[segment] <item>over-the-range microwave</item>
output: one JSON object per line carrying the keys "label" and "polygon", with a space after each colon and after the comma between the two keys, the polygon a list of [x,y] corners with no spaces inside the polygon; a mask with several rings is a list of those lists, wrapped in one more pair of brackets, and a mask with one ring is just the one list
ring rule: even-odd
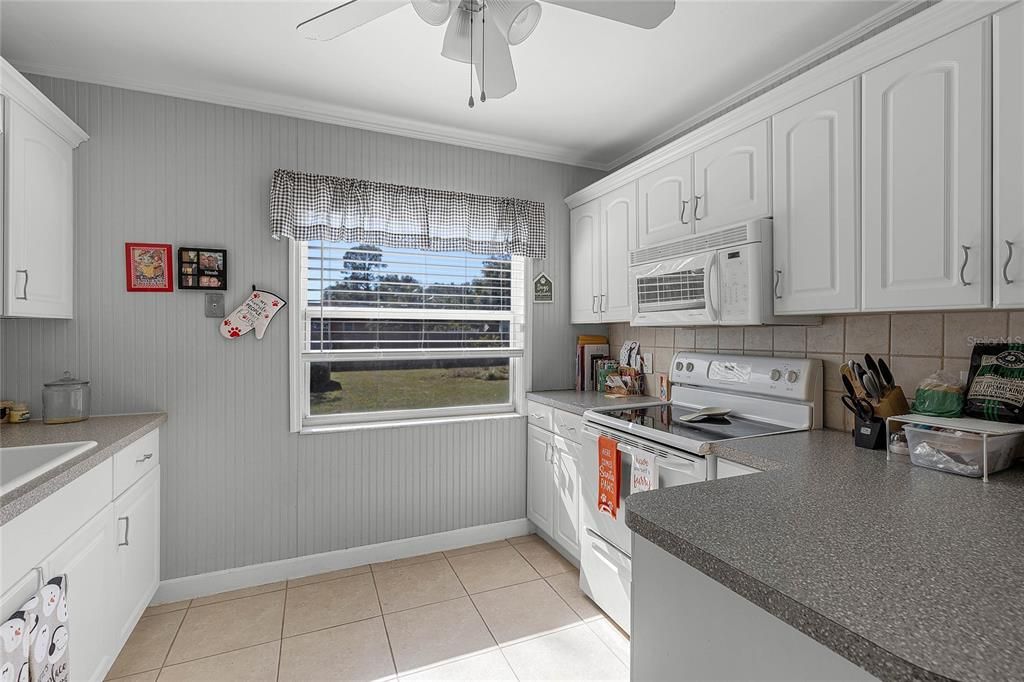
{"label": "over-the-range microwave", "polygon": [[772,220],[760,219],[733,226],[695,234],[675,241],[633,251],[630,255],[630,293],[633,313],[632,326],[760,325],[769,324],[815,324],[821,321],[818,317],[775,316],[773,312],[772,251]]}

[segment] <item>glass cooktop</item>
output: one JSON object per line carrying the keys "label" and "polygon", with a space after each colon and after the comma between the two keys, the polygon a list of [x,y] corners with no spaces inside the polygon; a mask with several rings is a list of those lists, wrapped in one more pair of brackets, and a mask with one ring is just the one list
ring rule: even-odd
{"label": "glass cooktop", "polygon": [[699,421],[687,423],[679,421],[679,417],[695,413],[700,408],[670,404],[602,411],[603,415],[632,424],[693,441],[706,442],[773,434],[788,430],[785,426],[751,420],[733,415],[709,418]]}

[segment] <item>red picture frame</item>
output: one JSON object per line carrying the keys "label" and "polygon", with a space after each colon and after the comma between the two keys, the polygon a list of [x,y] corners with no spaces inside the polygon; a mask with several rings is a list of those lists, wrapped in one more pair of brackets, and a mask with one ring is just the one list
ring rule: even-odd
{"label": "red picture frame", "polygon": [[125,252],[126,287],[128,292],[173,292],[174,265],[172,257],[172,246],[168,244],[138,243],[125,243]]}

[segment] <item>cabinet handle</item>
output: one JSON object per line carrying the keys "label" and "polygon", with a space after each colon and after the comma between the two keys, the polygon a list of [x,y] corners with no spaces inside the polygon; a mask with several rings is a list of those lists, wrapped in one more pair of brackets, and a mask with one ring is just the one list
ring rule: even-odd
{"label": "cabinet handle", "polygon": [[700,203],[702,197],[699,195],[695,195],[694,200],[693,218],[697,221],[703,220],[698,214],[699,207]]}
{"label": "cabinet handle", "polygon": [[606,312],[606,294],[601,294],[600,297],[600,309],[601,313]]}
{"label": "cabinet handle", "polygon": [[680,215],[680,223],[686,225],[690,223],[685,218],[686,208],[688,204],[688,200],[683,199],[682,203]]}
{"label": "cabinet handle", "polygon": [[129,546],[129,525],[130,521],[128,516],[123,516],[118,518],[119,521],[124,521],[124,538],[123,542],[119,542],[118,546]]}
{"label": "cabinet handle", "polygon": [[1008,251],[1007,257],[1003,265],[1002,272],[1004,282],[1008,285],[1015,283],[1014,281],[1008,277],[1008,267],[1010,266],[1013,256],[1013,242],[1009,240],[1004,240]]}
{"label": "cabinet handle", "polygon": [[24,278],[23,292],[21,296],[15,295],[15,298],[19,300],[28,300],[27,292],[27,288],[29,280],[29,273],[28,269],[20,269],[15,271],[17,275],[17,273],[24,273],[25,279]]}
{"label": "cabinet handle", "polygon": [[968,264],[970,247],[961,244],[961,248],[963,251],[963,259],[959,273],[959,278],[962,286],[969,286],[972,284],[965,279],[965,271]]}
{"label": "cabinet handle", "polygon": [[548,443],[546,445],[544,458],[545,462],[551,463],[550,451],[551,453],[551,445],[552,444]]}
{"label": "cabinet handle", "polygon": [[598,297],[599,296],[595,295],[592,298],[592,312],[595,314],[599,313],[598,308]]}
{"label": "cabinet handle", "polygon": [[135,460],[137,464],[138,463],[143,463],[149,460],[153,457],[153,453],[148,453]]}
{"label": "cabinet handle", "polygon": [[33,570],[36,572],[37,580],[37,590],[41,590],[45,584],[45,578],[43,568],[39,566],[35,566]]}
{"label": "cabinet handle", "polygon": [[782,274],[782,269],[776,269],[775,272],[774,295],[775,299],[781,299],[782,297],[779,293],[779,287]]}

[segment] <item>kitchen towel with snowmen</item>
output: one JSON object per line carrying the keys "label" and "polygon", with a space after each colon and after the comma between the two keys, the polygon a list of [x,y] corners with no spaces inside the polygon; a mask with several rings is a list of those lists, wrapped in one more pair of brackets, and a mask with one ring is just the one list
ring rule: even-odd
{"label": "kitchen towel with snowmen", "polygon": [[69,631],[66,576],[59,576],[50,580],[0,627],[0,682],[69,682],[69,656],[68,649]]}

